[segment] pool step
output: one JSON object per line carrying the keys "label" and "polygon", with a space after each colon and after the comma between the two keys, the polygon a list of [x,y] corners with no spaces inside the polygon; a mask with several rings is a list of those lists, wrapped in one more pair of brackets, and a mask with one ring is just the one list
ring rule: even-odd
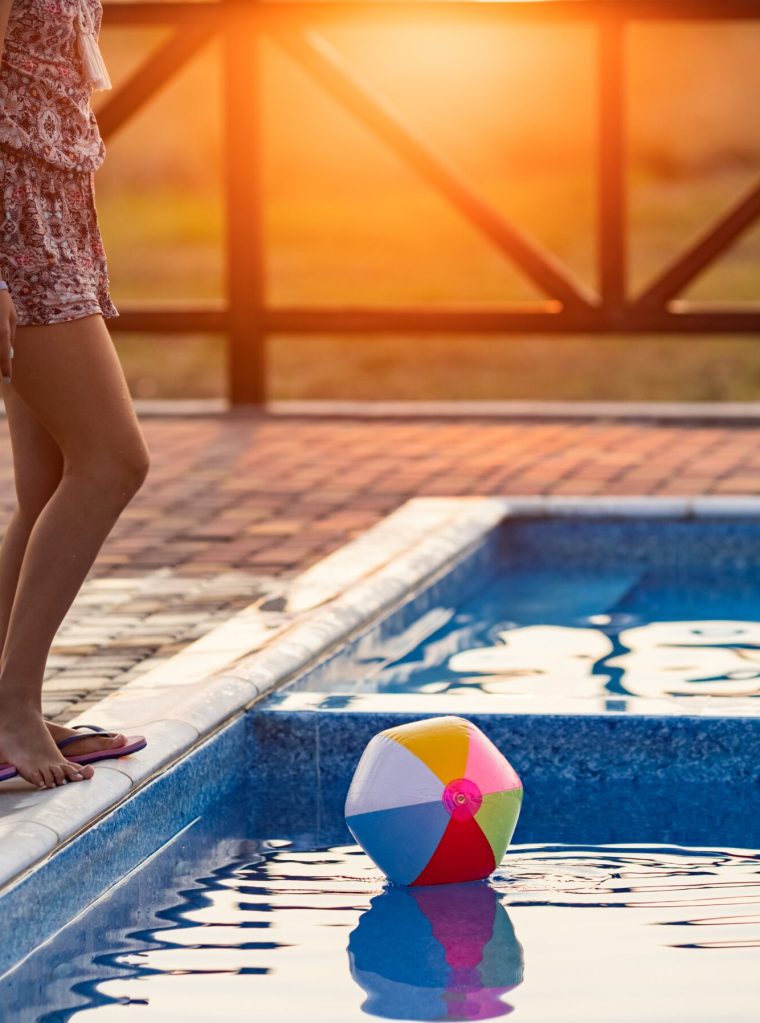
{"label": "pool step", "polygon": [[[508,758],[523,780],[525,792],[518,841],[665,843],[756,848],[760,841],[760,719],[623,715],[548,715],[467,713],[462,708],[456,712],[474,722]],[[378,731],[434,714],[398,711],[356,712],[335,697],[323,698],[321,709],[292,710],[286,700],[268,700],[248,713],[249,743],[256,769],[257,813],[281,827],[335,828],[353,773],[366,744]],[[577,811],[567,814],[568,801]]]}

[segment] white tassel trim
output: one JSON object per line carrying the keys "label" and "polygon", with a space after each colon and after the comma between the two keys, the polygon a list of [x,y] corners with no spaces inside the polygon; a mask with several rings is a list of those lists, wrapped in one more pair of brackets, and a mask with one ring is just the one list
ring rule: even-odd
{"label": "white tassel trim", "polygon": [[84,12],[86,0],[83,1],[78,17],[78,39],[81,58],[86,75],[95,90],[108,90],[113,87],[94,32],[94,27]]}

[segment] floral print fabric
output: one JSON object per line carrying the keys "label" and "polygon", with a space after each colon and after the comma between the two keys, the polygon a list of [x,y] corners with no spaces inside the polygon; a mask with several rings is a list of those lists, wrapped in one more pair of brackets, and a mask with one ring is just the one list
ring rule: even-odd
{"label": "floral print fabric", "polygon": [[0,268],[16,310],[18,326],[56,323],[98,313],[107,318],[120,315],[110,297],[107,261],[97,219],[94,190],[94,172],[63,171],[37,158],[0,146]]}
{"label": "floral print fabric", "polygon": [[106,318],[120,315],[110,298],[107,264],[95,206],[94,172],[104,159],[105,149],[89,104],[92,88],[84,75],[76,37],[75,20],[80,4],[86,4],[93,24],[99,32],[102,13],[101,0],[13,0],[0,71],[0,277],[7,282],[19,326],[57,323],[100,312]]}
{"label": "floral print fabric", "polygon": [[90,102],[92,87],[84,72],[78,46],[76,19],[80,5],[84,5],[98,36],[102,19],[102,0],[13,0],[0,65],[0,144],[12,147],[66,169],[95,171],[105,159],[105,149]]}

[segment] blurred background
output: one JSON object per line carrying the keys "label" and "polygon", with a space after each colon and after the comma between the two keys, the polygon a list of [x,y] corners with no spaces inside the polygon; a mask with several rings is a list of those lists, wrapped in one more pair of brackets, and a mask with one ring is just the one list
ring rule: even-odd
{"label": "blurred background", "polygon": [[[320,28],[365,82],[403,113],[425,139],[447,154],[491,204],[557,254],[584,280],[594,286],[595,52],[592,26],[447,26],[404,23]],[[349,302],[356,304],[503,302],[539,297],[498,252],[270,41],[264,40],[263,166],[266,208],[268,294],[271,304]],[[274,399],[565,399],[752,400],[760,397],[760,346],[754,337],[505,337],[273,337],[268,343],[270,396]],[[756,178],[760,161],[760,25],[756,22],[632,25],[628,35],[631,287],[636,290]],[[220,70],[221,41],[217,38],[107,144],[107,158],[96,177],[98,215],[106,247],[114,301],[224,298],[222,158]],[[135,398],[220,397],[225,391],[223,338],[215,335],[127,335],[113,319],[109,324]],[[684,297],[741,302],[760,298],[760,226],[754,227],[687,292]],[[115,86],[170,34],[170,29],[104,28],[100,42]],[[96,91],[94,110],[110,96]]]}

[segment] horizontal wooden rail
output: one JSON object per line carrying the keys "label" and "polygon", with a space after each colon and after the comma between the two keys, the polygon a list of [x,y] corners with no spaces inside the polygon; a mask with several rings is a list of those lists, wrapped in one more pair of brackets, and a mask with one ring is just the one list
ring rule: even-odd
{"label": "horizontal wooden rail", "polygon": [[[261,326],[266,334],[299,334],[305,337],[329,334],[363,334],[380,336],[399,331],[410,331],[416,334],[541,334],[546,335],[672,333],[713,336],[717,333],[757,334],[760,303],[750,304],[740,310],[723,308],[715,304],[674,302],[669,310],[635,310],[622,321],[601,311],[591,317],[584,313],[551,311],[550,305],[512,305],[495,308],[479,306],[413,306],[374,308],[335,305],[330,307],[300,306],[270,307],[261,314]],[[142,306],[136,309],[120,302],[119,330],[173,334],[226,333],[230,328],[229,309],[186,305],[174,308]]]}
{"label": "horizontal wooden rail", "polygon": [[757,0],[649,0],[488,0],[487,4],[479,0],[208,0],[204,2],[132,2],[128,0],[104,0],[104,24],[139,25],[198,22],[202,21],[211,27],[218,26],[221,8],[235,10],[255,8],[263,22],[280,22],[286,18],[294,18],[302,23],[375,19],[393,21],[409,18],[418,19],[485,21],[528,21],[537,23],[574,21],[595,22],[612,17],[625,21],[696,21],[754,20],[760,17]]}
{"label": "horizontal wooden rail", "polygon": [[[200,2],[104,2],[104,26],[169,26],[175,31],[103,104],[96,115],[104,138],[109,139],[211,40],[220,34],[223,43],[227,296],[219,303],[119,304],[118,330],[182,335],[217,331],[227,337],[229,397],[234,404],[266,401],[266,339],[273,334],[382,334],[395,333],[477,335],[539,334],[556,336],[649,333],[698,336],[760,333],[760,305],[695,305],[678,296],[760,217],[760,184],[747,192],[667,265],[637,296],[629,297],[627,260],[626,109],[625,69],[626,29],[630,23],[760,20],[760,3],[752,0],[490,0],[232,0]],[[546,294],[546,302],[529,304],[362,307],[346,305],[272,307],[266,299],[263,193],[260,177],[262,87],[259,43],[266,34],[335,99],[442,196]],[[597,27],[597,238],[598,292],[580,282],[559,260],[489,204],[445,154],[436,150],[403,115],[369,87],[316,29],[332,23],[420,22],[432,23],[583,22]]]}

